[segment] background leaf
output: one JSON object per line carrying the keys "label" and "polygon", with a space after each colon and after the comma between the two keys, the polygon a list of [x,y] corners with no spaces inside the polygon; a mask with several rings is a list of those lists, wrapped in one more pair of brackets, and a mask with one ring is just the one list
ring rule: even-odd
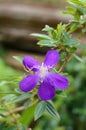
{"label": "background leaf", "polygon": [[31,97],[32,95],[33,94],[25,93],[13,99],[12,102],[15,103],[20,102]]}
{"label": "background leaf", "polygon": [[13,58],[17,60],[18,62],[22,63],[22,57],[17,56],[13,56]]}
{"label": "background leaf", "polygon": [[29,126],[32,120],[33,120],[33,116],[36,106],[36,105],[33,106],[27,109],[21,114],[20,121],[23,125],[28,126]]}

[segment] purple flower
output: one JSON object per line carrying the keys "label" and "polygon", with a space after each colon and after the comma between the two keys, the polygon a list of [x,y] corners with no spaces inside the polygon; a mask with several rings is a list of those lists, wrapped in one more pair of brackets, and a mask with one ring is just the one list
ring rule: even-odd
{"label": "purple flower", "polygon": [[56,65],[57,62],[58,64],[59,58],[59,53],[55,50],[49,50],[46,55],[43,63],[41,64],[35,59],[29,56],[25,56],[23,59],[23,64],[25,67],[26,68],[31,70],[36,73],[32,74],[31,74],[27,76],[21,80],[19,86],[22,91],[27,92],[32,90],[38,83],[39,81],[40,83],[40,87],[38,89],[38,94],[40,98],[40,99],[44,100],[48,100],[52,99],[55,95],[55,89],[63,90],[67,88],[69,83],[67,78],[66,77],[59,74],[53,73],[49,71]]}

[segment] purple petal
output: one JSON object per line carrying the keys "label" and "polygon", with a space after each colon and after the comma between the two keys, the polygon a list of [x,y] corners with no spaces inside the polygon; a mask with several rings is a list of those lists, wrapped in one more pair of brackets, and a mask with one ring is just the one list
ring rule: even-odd
{"label": "purple petal", "polygon": [[69,82],[67,78],[66,77],[59,74],[48,73],[47,77],[46,77],[50,84],[54,86],[56,88],[60,90],[63,90],[67,88],[69,84]]}
{"label": "purple petal", "polygon": [[53,67],[57,62],[58,64],[59,58],[59,53],[55,50],[51,50],[47,52],[44,62],[44,65],[49,66],[47,67],[53,68]]}
{"label": "purple petal", "polygon": [[20,81],[19,87],[22,91],[27,92],[32,90],[37,84],[39,79],[39,75],[37,74],[33,74],[32,76],[32,74],[24,78]]}
{"label": "purple petal", "polygon": [[35,71],[39,70],[40,63],[35,59],[30,56],[25,56],[23,59],[23,63],[26,68],[30,68],[31,70]]}
{"label": "purple petal", "polygon": [[45,100],[49,100],[53,98],[55,94],[55,88],[51,85],[48,83],[49,82],[44,80],[41,84],[38,90],[38,94],[40,98],[40,99]]}

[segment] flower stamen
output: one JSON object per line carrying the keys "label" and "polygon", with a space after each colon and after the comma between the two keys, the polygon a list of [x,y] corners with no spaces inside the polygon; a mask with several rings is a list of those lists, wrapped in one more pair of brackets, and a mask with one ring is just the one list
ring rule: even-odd
{"label": "flower stamen", "polygon": [[42,65],[41,65],[39,70],[40,74],[40,78],[42,79],[47,73],[48,72],[48,68],[45,66],[44,66],[43,62]]}

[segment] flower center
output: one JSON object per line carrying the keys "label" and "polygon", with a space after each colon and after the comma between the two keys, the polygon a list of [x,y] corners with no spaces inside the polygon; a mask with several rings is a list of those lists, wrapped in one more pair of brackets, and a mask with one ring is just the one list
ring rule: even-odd
{"label": "flower center", "polygon": [[44,64],[42,62],[42,66],[41,64],[39,71],[40,69],[40,78],[42,78],[46,75],[48,71],[47,67],[44,67]]}

